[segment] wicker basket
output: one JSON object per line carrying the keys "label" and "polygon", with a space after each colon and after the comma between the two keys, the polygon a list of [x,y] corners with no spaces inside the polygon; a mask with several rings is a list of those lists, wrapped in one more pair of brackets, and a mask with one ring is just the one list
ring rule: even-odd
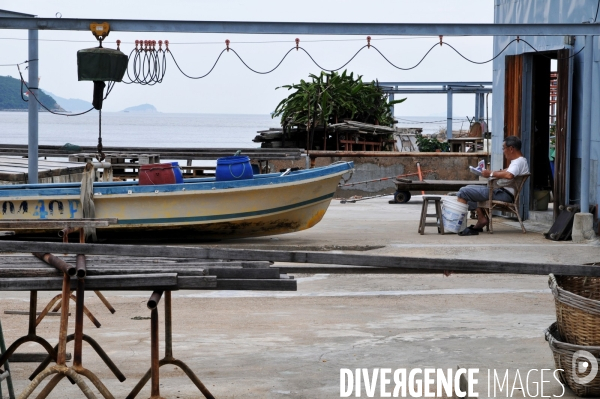
{"label": "wicker basket", "polygon": [[[596,357],[596,361],[600,361],[600,347],[584,346],[570,344],[562,341],[558,332],[557,323],[553,323],[545,332],[545,335],[553,354],[556,369],[559,370],[557,374],[562,383],[567,385],[577,396],[584,397],[596,397],[600,396],[600,372],[596,375],[594,379],[585,385],[575,382],[573,372],[573,354],[580,350],[584,350]],[[586,377],[589,372],[580,375],[578,371],[575,371],[580,378]],[[586,360],[582,358],[582,361]]]}
{"label": "wicker basket", "polygon": [[556,312],[559,335],[564,338],[567,343],[578,345],[600,346],[600,277],[556,276],[550,273],[549,284],[555,299]]}

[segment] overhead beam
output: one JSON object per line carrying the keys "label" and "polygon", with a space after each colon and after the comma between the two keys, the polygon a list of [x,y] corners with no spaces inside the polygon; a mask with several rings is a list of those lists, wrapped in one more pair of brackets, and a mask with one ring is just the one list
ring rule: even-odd
{"label": "overhead beam", "polygon": [[451,91],[456,94],[488,93],[492,93],[492,88],[456,88],[452,87],[451,89],[447,88],[433,89],[422,88],[394,89],[390,89],[382,88],[383,92],[388,93],[415,94],[443,94],[447,93]]}
{"label": "overhead beam", "polygon": [[366,35],[407,36],[416,35],[435,36],[439,35],[450,36],[553,36],[576,35],[600,35],[600,26],[595,24],[489,24],[469,23],[465,24],[447,23],[325,23],[303,22],[259,22],[237,21],[197,21],[106,19],[44,18],[0,18],[0,29],[88,31],[91,22],[109,22],[112,32],[157,32],[202,33],[259,34],[293,34],[316,35]]}

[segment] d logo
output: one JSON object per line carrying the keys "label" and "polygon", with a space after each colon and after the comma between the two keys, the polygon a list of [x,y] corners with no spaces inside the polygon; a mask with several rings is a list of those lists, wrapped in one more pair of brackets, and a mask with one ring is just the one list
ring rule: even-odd
{"label": "d logo", "polygon": [[[579,350],[574,353],[572,357],[572,375],[575,383],[585,385],[591,382],[596,376],[598,372],[598,362],[594,355],[587,351],[583,350]],[[590,368],[591,365],[591,369],[586,377],[579,377],[576,373],[583,373]],[[583,357],[586,360],[582,360]]]}

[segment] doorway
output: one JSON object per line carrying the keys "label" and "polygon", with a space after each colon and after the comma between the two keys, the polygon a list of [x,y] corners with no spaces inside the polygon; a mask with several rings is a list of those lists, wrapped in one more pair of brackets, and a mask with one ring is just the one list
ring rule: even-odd
{"label": "doorway", "polygon": [[506,57],[505,92],[505,123],[504,136],[517,135],[522,139],[524,155],[528,158],[531,173],[531,177],[522,194],[523,202],[522,216],[527,219],[530,211],[543,210],[547,201],[552,197],[553,219],[557,216],[559,206],[568,204],[568,193],[569,187],[568,168],[570,149],[570,122],[572,67],[572,60],[569,49],[555,51],[531,53]]}

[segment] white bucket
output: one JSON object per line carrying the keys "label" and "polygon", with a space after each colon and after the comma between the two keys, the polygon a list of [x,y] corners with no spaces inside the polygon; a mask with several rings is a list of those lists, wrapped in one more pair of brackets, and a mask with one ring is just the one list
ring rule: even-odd
{"label": "white bucket", "polygon": [[468,204],[464,204],[449,198],[443,200],[442,207],[442,215],[444,230],[445,232],[458,233],[462,231],[466,228],[468,208]]}

